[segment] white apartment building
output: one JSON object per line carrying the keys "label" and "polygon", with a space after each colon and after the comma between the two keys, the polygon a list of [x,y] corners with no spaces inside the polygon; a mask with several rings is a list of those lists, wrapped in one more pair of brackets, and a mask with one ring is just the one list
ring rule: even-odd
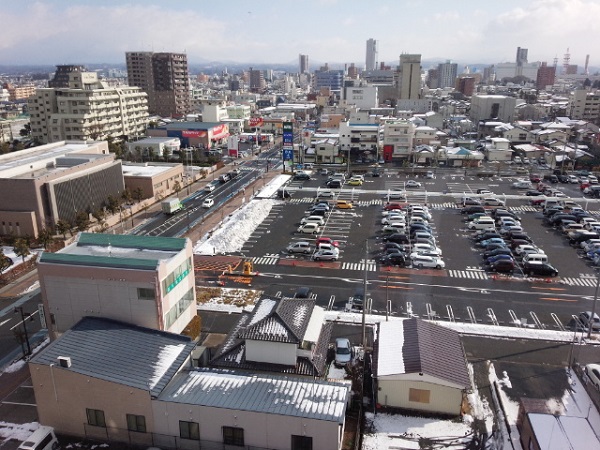
{"label": "white apartment building", "polygon": [[55,253],[44,252],[40,258],[38,268],[43,305],[50,335],[55,338],[69,329],[86,316],[113,319],[144,327],[180,334],[196,314],[192,245],[189,239],[150,236],[118,235],[95,233],[80,233],[74,243]]}
{"label": "white apartment building", "polygon": [[600,93],[596,92],[591,92],[584,89],[577,89],[571,95],[569,101],[570,118],[572,119],[583,120],[596,123],[600,120]]}
{"label": "white apartment building", "polygon": [[369,160],[378,158],[381,143],[380,134],[381,128],[379,124],[368,124],[366,123],[356,124],[348,122],[341,122],[339,128],[339,134],[340,150],[343,152],[349,152],[351,161],[365,157]]}
{"label": "white apartment building", "polygon": [[226,110],[229,118],[234,119],[242,119],[246,120],[250,118],[252,111],[251,107],[248,105],[243,105],[238,104],[234,105],[227,106]]}
{"label": "white apartment building", "polygon": [[27,100],[30,113],[32,137],[43,143],[48,143],[67,140],[78,140],[82,141],[104,139],[108,137],[135,136],[144,134],[148,121],[147,94],[137,87],[125,87],[111,88],[99,80],[96,72],[71,72],[69,76],[69,88],[47,88],[37,89],[35,94]]}
{"label": "white apartment building", "polygon": [[492,119],[507,123],[513,122],[515,117],[515,108],[518,103],[524,103],[524,101],[511,97],[500,95],[473,95],[471,101],[470,117],[473,122],[483,121]]}
{"label": "white apartment building", "polygon": [[412,122],[407,120],[401,120],[392,119],[383,121],[383,156],[386,161],[409,158],[414,148],[414,140],[416,128]]}
{"label": "white apartment building", "polygon": [[361,86],[357,87],[344,87],[344,97],[346,105],[354,105],[361,109],[366,109],[375,108],[379,105],[378,92],[378,88],[375,86]]}

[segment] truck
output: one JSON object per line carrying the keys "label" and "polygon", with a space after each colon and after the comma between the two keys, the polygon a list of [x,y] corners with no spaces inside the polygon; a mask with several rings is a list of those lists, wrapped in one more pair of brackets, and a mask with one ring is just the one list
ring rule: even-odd
{"label": "truck", "polygon": [[161,208],[164,214],[170,215],[174,214],[183,209],[183,206],[179,199],[168,199],[161,202]]}

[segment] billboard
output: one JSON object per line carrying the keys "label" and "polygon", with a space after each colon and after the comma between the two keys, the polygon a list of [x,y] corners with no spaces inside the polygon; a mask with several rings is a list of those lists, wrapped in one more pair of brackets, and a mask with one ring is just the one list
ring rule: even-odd
{"label": "billboard", "polygon": [[292,161],[293,159],[293,150],[291,149],[284,149],[282,153],[284,162],[285,161]]}
{"label": "billboard", "polygon": [[207,132],[202,130],[182,130],[181,134],[183,138],[184,137],[190,138],[196,138],[205,137],[207,134]]}
{"label": "billboard", "polygon": [[249,120],[249,126],[252,127],[261,127],[264,123],[264,121],[262,117],[251,117]]}
{"label": "billboard", "polygon": [[283,149],[293,149],[294,135],[294,130],[293,123],[291,122],[284,122],[283,125]]}

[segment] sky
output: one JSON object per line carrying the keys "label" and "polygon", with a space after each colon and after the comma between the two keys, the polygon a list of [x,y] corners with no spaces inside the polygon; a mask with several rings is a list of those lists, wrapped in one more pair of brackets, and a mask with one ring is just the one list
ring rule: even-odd
{"label": "sky", "polygon": [[517,46],[529,49],[529,62],[546,61],[550,64],[556,56],[561,66],[564,53],[570,48],[571,64],[584,65],[586,55],[590,54],[590,65],[600,66],[600,0],[507,0],[497,1],[463,0],[452,2],[444,0],[379,0],[375,2],[352,0],[229,0],[225,2],[202,0],[135,0],[129,1],[99,0],[0,0],[1,21],[3,32],[0,41],[0,65],[125,63],[125,51],[186,52],[190,64],[212,61],[246,63],[297,63],[299,54],[308,54],[311,70],[324,62],[365,64],[366,40],[372,38],[379,41],[379,61],[395,66],[401,53],[420,53],[423,59],[450,59],[464,64],[514,62]]}

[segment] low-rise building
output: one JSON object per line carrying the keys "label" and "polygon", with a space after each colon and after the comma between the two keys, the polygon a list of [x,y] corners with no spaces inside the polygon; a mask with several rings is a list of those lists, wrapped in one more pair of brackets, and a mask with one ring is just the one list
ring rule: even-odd
{"label": "low-rise building", "polygon": [[377,160],[379,156],[381,141],[381,126],[377,123],[363,123],[359,124],[347,122],[341,122],[339,127],[340,145],[340,149],[343,153],[347,153],[351,162],[358,160],[366,161],[373,160]]}
{"label": "low-rise building", "polygon": [[184,168],[183,164],[175,163],[161,163],[157,162],[131,163],[125,162],[122,167],[125,186],[132,194],[137,191],[141,192],[141,198],[152,198],[159,200],[164,198],[176,192],[182,188],[184,184]]}
{"label": "low-rise building", "polygon": [[410,156],[414,148],[415,126],[411,121],[405,120],[400,120],[390,119],[383,122],[383,157],[386,162],[394,160],[407,160]]}
{"label": "low-rise building", "polygon": [[152,137],[165,137],[178,138],[183,147],[196,147],[208,149],[217,146],[226,144],[226,140],[229,135],[229,126],[225,123],[201,122],[173,122],[154,128],[147,129],[147,134]]}
{"label": "low-rise building", "polygon": [[74,242],[57,253],[44,252],[39,259],[38,272],[44,309],[50,335],[54,338],[65,332],[85,316],[92,316],[114,319],[154,329],[180,333],[196,315],[194,274],[192,260],[192,245],[188,239],[147,236],[101,234],[97,233],[80,233]]}

